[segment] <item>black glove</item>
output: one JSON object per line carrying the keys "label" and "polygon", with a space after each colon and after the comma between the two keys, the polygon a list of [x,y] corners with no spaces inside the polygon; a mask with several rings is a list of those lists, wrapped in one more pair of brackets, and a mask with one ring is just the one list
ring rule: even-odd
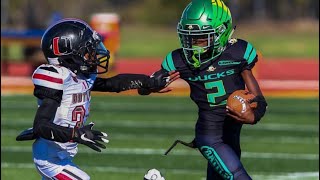
{"label": "black glove", "polygon": [[163,69],[160,70],[155,72],[151,75],[149,80],[147,84],[147,87],[142,87],[144,88],[152,90],[159,90],[164,88],[169,85],[170,77],[169,72]]}
{"label": "black glove", "polygon": [[87,125],[81,128],[75,128],[74,130],[74,134],[72,140],[81,144],[83,144],[91,148],[96,151],[101,152],[101,149],[105,149],[107,147],[99,142],[102,142],[107,143],[110,141],[106,139],[107,135],[106,133],[94,130],[92,130],[92,128],[94,125],[94,123],[92,122]]}

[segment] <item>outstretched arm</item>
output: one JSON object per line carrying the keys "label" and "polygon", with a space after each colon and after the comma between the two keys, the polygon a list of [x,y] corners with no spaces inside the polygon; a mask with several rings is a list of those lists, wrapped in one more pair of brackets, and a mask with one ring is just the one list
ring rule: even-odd
{"label": "outstretched arm", "polygon": [[[165,71],[161,70],[154,73],[150,76],[145,75],[141,74],[119,74],[113,77],[109,78],[97,78],[93,86],[92,91],[111,92],[119,92],[128,90],[133,89],[143,89],[149,91],[159,91],[163,89],[169,85],[173,80],[177,79],[178,78],[174,77],[173,76],[174,73],[169,73]],[[175,73],[175,76],[176,76],[180,73]]]}
{"label": "outstretched arm", "polygon": [[169,72],[163,69],[160,70],[152,74],[154,75],[151,75],[157,78],[155,79],[160,79],[164,76],[168,74],[169,76],[170,77],[166,79],[166,85],[163,87],[150,89],[144,88],[140,88],[138,89],[138,93],[141,95],[149,95],[151,93],[166,93],[171,91],[172,89],[173,88],[167,86],[172,83],[174,81],[180,78],[180,73],[175,71],[171,71]]}

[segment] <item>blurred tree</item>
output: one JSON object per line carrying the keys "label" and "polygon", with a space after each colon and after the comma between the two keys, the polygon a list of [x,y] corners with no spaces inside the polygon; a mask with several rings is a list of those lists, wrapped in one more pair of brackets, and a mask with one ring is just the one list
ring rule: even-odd
{"label": "blurred tree", "polygon": [[8,14],[9,14],[8,12],[9,8],[8,10],[8,4],[9,6],[8,0],[1,0],[1,30],[7,23],[8,25],[8,17],[9,19]]}
{"label": "blurred tree", "polygon": [[253,15],[254,19],[258,19],[257,20],[261,19],[265,19],[266,17],[266,1],[264,0],[259,0],[257,1],[253,1]]}
{"label": "blurred tree", "polygon": [[[46,13],[47,9],[49,9],[51,8],[47,6],[49,5],[44,1],[30,0],[28,0],[26,6],[24,9],[26,21],[26,28],[31,29],[42,29],[46,28],[47,24],[43,22],[47,22],[47,19],[49,15],[50,14]],[[37,6],[34,5],[37,3]]]}
{"label": "blurred tree", "polygon": [[[21,29],[27,26],[34,27],[46,27],[53,12],[60,11],[64,17],[71,17],[80,18],[88,21],[93,13],[106,12],[114,12],[119,14],[122,23],[147,24],[152,25],[158,24],[171,26],[177,22],[180,17],[183,10],[191,0],[131,0],[66,0],[45,1],[33,0],[1,0],[1,21],[2,28],[12,28]],[[293,20],[301,18],[319,19],[319,0],[279,0],[275,1],[257,0],[224,0],[232,12],[234,23],[256,19],[284,20]]]}
{"label": "blurred tree", "polygon": [[233,23],[236,24],[236,22],[239,18],[239,10],[240,4],[239,0],[235,0],[231,1],[226,1],[226,4],[229,8],[232,14]]}

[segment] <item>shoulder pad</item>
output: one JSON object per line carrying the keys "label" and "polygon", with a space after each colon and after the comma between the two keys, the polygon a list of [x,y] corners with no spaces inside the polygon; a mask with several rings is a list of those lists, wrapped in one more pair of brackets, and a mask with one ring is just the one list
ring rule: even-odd
{"label": "shoulder pad", "polygon": [[233,54],[236,54],[237,57],[245,60],[249,64],[251,64],[256,59],[257,55],[256,49],[252,46],[252,44],[246,41],[245,40],[232,38],[232,39],[229,40],[229,45],[234,48],[232,48],[233,50]]}
{"label": "shoulder pad", "polygon": [[170,52],[164,59],[161,66],[162,66],[162,68],[168,71],[171,71],[176,70],[173,59],[173,53],[175,52]]}
{"label": "shoulder pad", "polygon": [[251,43],[247,42],[246,47],[246,48],[243,58],[244,59],[246,60],[248,64],[251,64],[257,56],[256,50],[252,45]]}
{"label": "shoulder pad", "polygon": [[35,86],[41,86],[49,88],[58,90],[62,90],[63,88],[64,78],[65,80],[64,70],[60,67],[55,66],[46,64],[47,65],[42,65],[37,68],[34,72],[32,76],[32,80]]}

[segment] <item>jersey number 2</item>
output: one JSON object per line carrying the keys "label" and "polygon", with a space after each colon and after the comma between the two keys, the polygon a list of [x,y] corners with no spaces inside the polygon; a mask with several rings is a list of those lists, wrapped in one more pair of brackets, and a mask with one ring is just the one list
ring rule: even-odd
{"label": "jersey number 2", "polygon": [[217,88],[217,92],[215,93],[208,93],[207,96],[208,101],[210,105],[211,106],[215,106],[222,105],[226,104],[226,100],[223,101],[217,104],[216,99],[218,97],[220,97],[226,95],[226,93],[223,82],[222,80],[218,80],[220,81],[209,82],[205,83],[205,87],[206,89],[210,89]]}

